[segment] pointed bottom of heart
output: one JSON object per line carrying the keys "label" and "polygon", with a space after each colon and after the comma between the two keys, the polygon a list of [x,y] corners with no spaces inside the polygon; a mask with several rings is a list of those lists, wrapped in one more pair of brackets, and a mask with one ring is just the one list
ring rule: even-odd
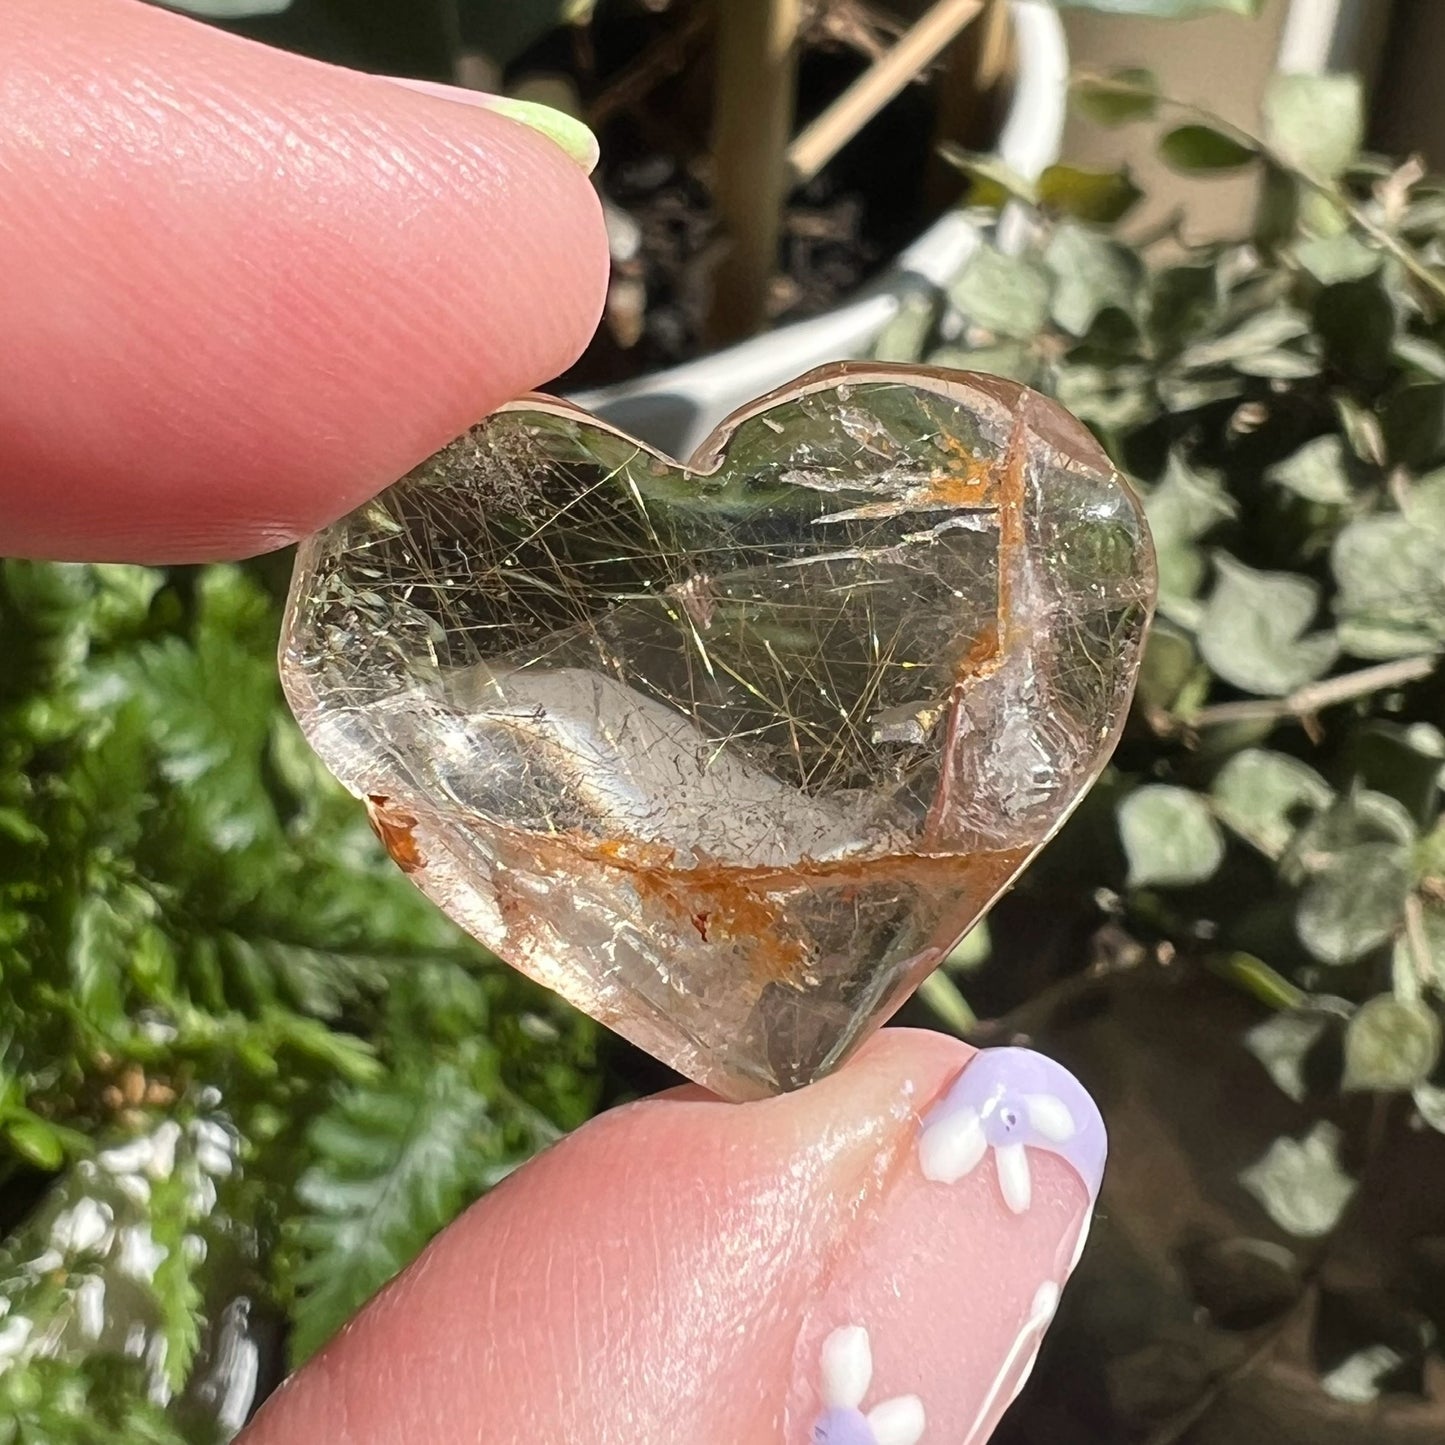
{"label": "pointed bottom of heart", "polygon": [[414,881],[495,953],[672,1067],[727,1098],[761,1097],[797,1088],[833,1071],[933,970],[1025,862],[1027,849],[1008,849],[964,857],[895,857],[766,868],[684,863],[667,849],[457,825],[439,817],[399,816],[375,797],[369,805],[378,834],[406,858]]}

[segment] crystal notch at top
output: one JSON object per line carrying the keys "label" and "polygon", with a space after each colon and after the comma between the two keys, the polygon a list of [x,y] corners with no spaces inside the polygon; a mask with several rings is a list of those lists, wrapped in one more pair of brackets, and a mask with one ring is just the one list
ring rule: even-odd
{"label": "crystal notch at top", "polygon": [[504,409],[300,549],[283,645],[284,687],[307,736],[327,765],[368,807],[394,858],[438,904],[496,953],[690,1077],[734,1099],[792,1089],[833,1069],[918,986],[1064,819],[1105,763],[1129,704],[1154,593],[1154,558],[1138,501],[1085,430],[1050,400],[998,377],[846,363],[811,374],[733,416],[685,469],[564,402],[533,396]]}

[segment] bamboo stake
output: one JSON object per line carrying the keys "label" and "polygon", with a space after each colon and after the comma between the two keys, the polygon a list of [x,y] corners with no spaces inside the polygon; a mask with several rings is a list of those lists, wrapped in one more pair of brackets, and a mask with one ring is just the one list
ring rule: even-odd
{"label": "bamboo stake", "polygon": [[808,181],[923,69],[929,65],[985,7],[987,0],[939,0],[897,42],[794,140],[787,152],[788,167],[795,184]]}
{"label": "bamboo stake", "polygon": [[783,203],[787,188],[786,148],[793,121],[799,0],[716,0],[716,89],[713,144],[713,195],[730,247],[717,268],[708,331],[715,345],[754,334],[765,322],[769,287],[776,265]]}

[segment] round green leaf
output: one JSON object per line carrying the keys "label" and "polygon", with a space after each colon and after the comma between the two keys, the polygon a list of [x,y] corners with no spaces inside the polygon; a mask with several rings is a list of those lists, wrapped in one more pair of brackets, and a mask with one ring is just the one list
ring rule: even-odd
{"label": "round green leaf", "polygon": [[1315,582],[1296,574],[1257,571],[1220,552],[1215,555],[1217,581],[1198,624],[1197,637],[1202,657],[1221,678],[1244,691],[1266,696],[1282,696],[1325,673],[1338,655],[1339,645],[1332,631],[1305,634],[1318,608],[1319,590]]}
{"label": "round green leaf", "polygon": [[1322,179],[1332,179],[1348,168],[1360,149],[1364,133],[1363,96],[1358,78],[1341,74],[1284,74],[1273,77],[1267,89],[1263,107],[1267,142],[1278,158],[1304,173]]}
{"label": "round green leaf", "polygon": [[1237,169],[1254,161],[1258,154],[1256,149],[1212,127],[1199,124],[1191,124],[1179,127],[1167,133],[1160,142],[1160,155],[1171,167],[1184,172],[1211,172]]}
{"label": "round green leaf", "polygon": [[1245,1047],[1263,1066],[1277,1087],[1296,1103],[1303,1103],[1308,1094],[1305,1066],[1309,1053],[1332,1024],[1329,1015],[1321,1011],[1296,1010],[1272,1014],[1248,1031],[1244,1040]]}
{"label": "round green leaf", "polygon": [[1165,785],[1146,785],[1131,792],[1118,809],[1118,825],[1129,868],[1130,886],[1186,886],[1203,882],[1213,875],[1224,857],[1224,837],[1204,800],[1187,789]]}
{"label": "round green leaf", "polygon": [[1343,641],[1352,653],[1366,658],[1385,658],[1434,649],[1445,643],[1445,570],[1440,561],[1445,548],[1445,528],[1397,512],[1357,517],[1337,535],[1330,558],[1339,589],[1334,603]]}
{"label": "round green leaf", "polygon": [[980,248],[950,288],[950,296],[967,318],[979,326],[1000,336],[1032,339],[1043,326],[1047,317],[1050,288],[1049,279],[1040,266],[1023,257],[1007,256],[991,247]]}
{"label": "round green leaf", "polygon": [[1442,1034],[1438,1018],[1427,1005],[1419,1001],[1406,1001],[1387,994],[1374,998],[1362,1006],[1349,1023],[1345,1036],[1345,1066],[1343,1087],[1348,1090],[1409,1091],[1427,1079],[1439,1057]]}
{"label": "round green leaf", "polygon": [[1410,851],[1399,843],[1366,843],[1341,851],[1314,875],[1304,891],[1296,915],[1296,928],[1301,941],[1314,957],[1328,965],[1348,964],[1389,940],[1402,925],[1405,901],[1411,886]]}
{"label": "round green leaf", "polygon": [[1323,286],[1365,278],[1379,271],[1385,253],[1348,231],[1337,235],[1311,238],[1301,241],[1294,249],[1295,258],[1302,268]]}
{"label": "round green leaf", "polygon": [[1233,756],[1217,774],[1211,790],[1216,812],[1220,820],[1270,858],[1279,858],[1301,824],[1331,801],[1334,791],[1321,775],[1302,762],[1288,755],[1263,749],[1247,749]]}

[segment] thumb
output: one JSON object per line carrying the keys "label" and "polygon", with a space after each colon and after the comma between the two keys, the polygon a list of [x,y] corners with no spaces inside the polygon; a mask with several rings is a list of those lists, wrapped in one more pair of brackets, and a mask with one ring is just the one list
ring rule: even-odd
{"label": "thumb", "polygon": [[6,0],[0,11],[0,169],[5,191],[0,237],[0,554],[155,561],[249,554],[283,544],[357,505],[497,405],[560,372],[583,348],[602,304],[607,256],[599,209],[581,164],[545,135],[485,108],[268,50],[134,0]]}
{"label": "thumb", "polygon": [[263,1410],[243,1445],[383,1445],[526,1441],[531,1445],[846,1445],[981,1444],[1024,1382],[1085,1237],[1104,1160],[1103,1123],[1081,1086],[1059,1065],[1021,1048],[975,1052],[940,1035],[886,1029],[838,1074],[795,1094],[751,1104],[726,1105],[688,1088],[597,1119],[516,1173],[453,1225]]}

